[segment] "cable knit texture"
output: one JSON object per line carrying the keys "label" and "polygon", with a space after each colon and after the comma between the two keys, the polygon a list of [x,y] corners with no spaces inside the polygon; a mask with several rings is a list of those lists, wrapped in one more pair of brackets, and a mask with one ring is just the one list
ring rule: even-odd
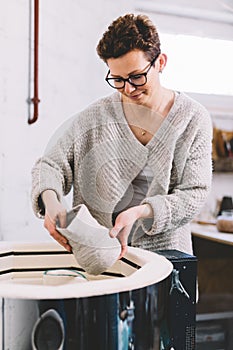
{"label": "cable knit texture", "polygon": [[55,191],[59,199],[70,192],[73,186],[73,205],[85,204],[93,216],[102,225],[112,228],[112,215],[117,204],[122,197],[132,181],[147,163],[153,171],[154,176],[146,197],[142,203],[149,203],[153,210],[153,219],[138,220],[134,228],[132,245],[149,250],[177,249],[192,254],[191,234],[189,224],[203,206],[210,188],[212,175],[211,152],[212,128],[210,115],[203,106],[182,93],[176,93],[175,101],[169,113],[154,136],[146,146],[142,145],[136,138],[126,122],[119,93],[116,92],[95,102],[72,118],[59,129],[51,140],[45,152],[44,156],[37,161],[32,170],[32,199],[34,212],[41,218],[44,214],[44,209],[40,196],[44,190],[51,189]]}

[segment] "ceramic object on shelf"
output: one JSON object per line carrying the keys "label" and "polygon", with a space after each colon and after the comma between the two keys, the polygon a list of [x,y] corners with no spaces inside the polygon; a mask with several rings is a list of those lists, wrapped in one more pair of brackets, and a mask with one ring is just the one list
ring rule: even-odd
{"label": "ceramic object on shelf", "polygon": [[222,211],[221,215],[217,217],[217,221],[216,225],[219,232],[222,232],[233,233],[233,210],[226,210]]}

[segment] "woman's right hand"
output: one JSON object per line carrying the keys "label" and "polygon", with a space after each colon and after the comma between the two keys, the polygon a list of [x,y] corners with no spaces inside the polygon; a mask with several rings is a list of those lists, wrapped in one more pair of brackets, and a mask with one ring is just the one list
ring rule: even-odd
{"label": "woman's right hand", "polygon": [[68,242],[68,240],[56,230],[56,223],[59,222],[59,226],[62,228],[66,227],[66,214],[67,212],[63,205],[60,203],[55,192],[52,190],[47,190],[42,193],[42,198],[45,208],[45,213],[44,226],[49,232],[52,237],[67,250],[71,253],[72,249]]}

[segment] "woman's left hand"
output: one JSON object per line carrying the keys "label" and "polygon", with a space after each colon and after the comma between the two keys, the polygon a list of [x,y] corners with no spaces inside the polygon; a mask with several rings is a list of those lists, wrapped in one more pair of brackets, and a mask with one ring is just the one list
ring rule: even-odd
{"label": "woman's left hand", "polygon": [[121,253],[119,257],[119,259],[124,256],[124,255],[127,251],[127,249],[128,237],[131,231],[133,225],[137,219],[142,218],[151,217],[152,213],[152,209],[150,205],[148,204],[142,204],[144,205],[135,206],[128,209],[122,212],[117,216],[114,227],[110,231],[109,235],[113,238],[117,237],[121,245]]}

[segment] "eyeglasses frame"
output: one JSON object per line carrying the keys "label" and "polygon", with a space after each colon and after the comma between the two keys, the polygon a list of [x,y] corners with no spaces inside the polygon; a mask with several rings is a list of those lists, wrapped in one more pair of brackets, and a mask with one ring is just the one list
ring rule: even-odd
{"label": "eyeglasses frame", "polygon": [[[105,80],[112,88],[120,90],[125,88],[125,84],[127,82],[131,85],[135,87],[142,86],[146,84],[147,82],[147,75],[153,65],[159,56],[160,54],[160,52],[158,52],[158,53],[155,57],[149,64],[150,64],[149,67],[146,72],[141,73],[137,74],[133,74],[127,78],[121,78],[123,77],[115,78],[109,78],[108,76],[110,72],[110,68],[105,78]],[[141,84],[136,84],[131,82],[130,80],[133,75],[141,76],[145,76],[145,83]],[[110,84],[109,81],[109,80],[113,80],[116,79],[123,79],[121,80],[125,83],[124,84],[122,87],[116,87]],[[146,69],[146,68],[147,67],[143,68]]]}

